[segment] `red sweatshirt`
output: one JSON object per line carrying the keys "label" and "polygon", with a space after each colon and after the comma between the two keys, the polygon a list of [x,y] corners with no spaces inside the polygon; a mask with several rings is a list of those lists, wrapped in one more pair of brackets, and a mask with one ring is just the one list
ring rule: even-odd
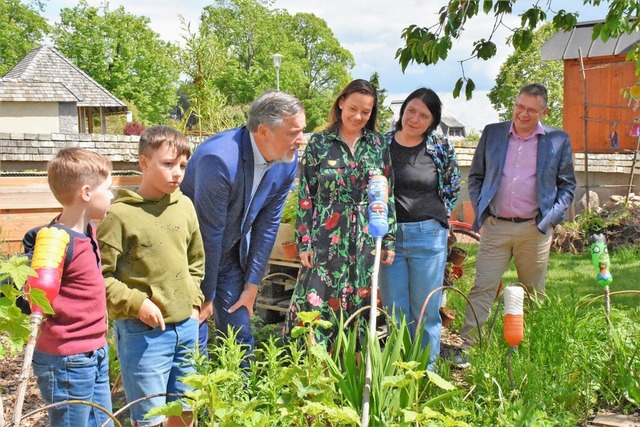
{"label": "red sweatshirt", "polygon": [[[70,237],[70,242],[67,248],[60,292],[52,304],[55,314],[47,317],[41,326],[40,333],[36,343],[36,349],[50,354],[61,355],[69,355],[93,351],[102,347],[106,344],[105,334],[107,329],[105,284],[101,271],[101,261],[95,233],[95,225],[90,222],[85,234],[76,232],[60,224],[54,222],[49,225],[66,231]],[[43,227],[38,227],[28,231],[23,240],[26,253],[31,258],[37,232]]]}

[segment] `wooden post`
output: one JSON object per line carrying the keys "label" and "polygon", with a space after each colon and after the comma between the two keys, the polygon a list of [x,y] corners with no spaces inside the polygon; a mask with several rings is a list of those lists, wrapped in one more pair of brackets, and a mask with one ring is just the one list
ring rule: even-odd
{"label": "wooden post", "polygon": [[106,122],[106,114],[103,106],[100,107],[101,127],[102,133],[103,135],[107,133]]}

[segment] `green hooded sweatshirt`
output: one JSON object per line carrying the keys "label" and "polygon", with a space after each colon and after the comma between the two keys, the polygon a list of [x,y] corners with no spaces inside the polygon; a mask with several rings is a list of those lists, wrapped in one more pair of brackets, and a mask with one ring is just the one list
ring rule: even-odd
{"label": "green hooded sweatshirt", "polygon": [[204,298],[199,286],[204,274],[204,250],[195,209],[191,201],[178,190],[158,200],[147,200],[131,190],[120,189],[105,217],[99,225],[97,234],[102,258],[102,271],[105,279],[108,310],[111,319],[122,319],[137,318],[140,307],[146,298],[151,299],[161,310],[166,323],[176,323],[191,317],[193,307],[200,308]]}

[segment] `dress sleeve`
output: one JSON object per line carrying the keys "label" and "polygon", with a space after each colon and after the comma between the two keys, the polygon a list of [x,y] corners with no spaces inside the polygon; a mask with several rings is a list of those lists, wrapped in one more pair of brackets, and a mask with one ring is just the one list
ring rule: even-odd
{"label": "dress sleeve", "polygon": [[[396,219],[396,211],[394,191],[395,183],[393,169],[391,165],[391,155],[389,142],[388,144],[386,140],[383,140],[383,152],[382,150],[384,164],[385,166],[383,174],[388,180],[389,193],[388,202],[388,219],[389,229],[383,240],[383,247],[387,250],[395,250],[395,239],[397,226]],[[383,138],[381,134],[379,138]]]}
{"label": "dress sleeve", "polygon": [[447,216],[450,216],[456,204],[460,194],[461,181],[460,172],[454,146],[445,135],[444,139],[445,155],[443,162],[444,167],[443,174],[443,198],[447,212]]}
{"label": "dress sleeve", "polygon": [[315,198],[316,198],[318,182],[318,167],[319,163],[315,151],[316,141],[318,138],[318,134],[314,134],[307,145],[302,158],[299,169],[298,200],[298,205],[296,219],[296,227],[295,234],[299,252],[309,251],[313,250],[312,244],[313,240],[313,221],[316,210]]}

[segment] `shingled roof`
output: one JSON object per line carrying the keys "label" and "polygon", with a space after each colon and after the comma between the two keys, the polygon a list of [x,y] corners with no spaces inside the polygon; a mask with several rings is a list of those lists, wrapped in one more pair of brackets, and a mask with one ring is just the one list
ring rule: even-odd
{"label": "shingled roof", "polygon": [[117,110],[126,110],[127,105],[111,94],[102,86],[81,70],[67,58],[54,48],[43,45],[32,50],[0,80],[0,101],[20,101],[43,102],[47,101],[70,102],[77,102],[78,107],[104,107]]}
{"label": "shingled roof", "polygon": [[24,102],[28,101],[43,102],[79,102],[80,100],[61,83],[57,82],[21,82],[4,80],[0,80],[0,101],[5,101]]}

